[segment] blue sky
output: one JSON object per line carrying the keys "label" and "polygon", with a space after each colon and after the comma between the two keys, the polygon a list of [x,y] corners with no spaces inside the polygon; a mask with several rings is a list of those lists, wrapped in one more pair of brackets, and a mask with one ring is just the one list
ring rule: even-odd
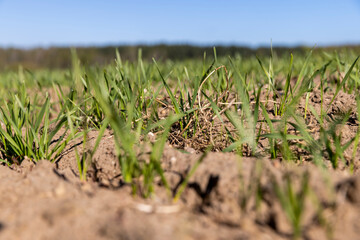
{"label": "blue sky", "polygon": [[97,0],[0,0],[0,47],[44,47],[57,45],[66,46],[150,43],[189,43],[201,45],[228,44],[246,45],[253,47],[262,45],[269,46],[271,39],[274,45],[287,45],[291,46],[301,44],[309,45],[360,44],[360,0],[283,0],[237,1],[233,0],[223,1],[208,0],[156,1],[135,0],[129,1]]}

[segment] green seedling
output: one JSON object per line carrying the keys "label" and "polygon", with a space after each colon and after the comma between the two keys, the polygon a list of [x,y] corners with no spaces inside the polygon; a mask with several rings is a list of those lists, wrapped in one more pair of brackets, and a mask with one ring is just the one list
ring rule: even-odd
{"label": "green seedling", "polygon": [[335,92],[328,107],[328,110],[326,111],[327,113],[331,105],[337,96],[340,90],[345,87],[345,84],[349,78],[355,65],[358,60],[360,56],[358,56],[354,61],[346,73],[342,81],[337,84]]}
{"label": "green seedling", "polygon": [[0,121],[5,125],[5,129],[0,128],[0,136],[2,145],[1,150],[6,157],[11,161],[20,163],[24,158],[26,156],[36,161],[44,159],[54,161],[60,154],[71,138],[66,137],[66,131],[60,134],[56,142],[53,144],[54,137],[59,133],[60,129],[65,125],[65,118],[58,118],[50,122],[49,116],[50,102],[48,96],[45,101],[45,102],[39,112],[36,111],[28,100],[22,100],[15,95],[13,101],[9,103],[4,102],[2,107],[0,107]]}
{"label": "green seedling", "polygon": [[[353,148],[352,157],[350,165],[350,169],[352,173],[354,169],[354,163],[356,156],[358,148],[360,136],[360,129],[358,126],[356,134],[354,138],[354,143]],[[357,109],[357,121],[360,122],[360,100],[359,96],[356,97]]]}
{"label": "green seedling", "polygon": [[199,166],[203,161],[206,157],[208,153],[211,149],[211,147],[208,147],[207,149],[195,163],[190,170],[186,176],[184,180],[180,185],[174,197],[173,198],[173,202],[175,203],[179,200],[187,185],[190,179],[194,174]]}
{"label": "green seedling", "polygon": [[[338,166],[339,159],[345,162],[344,153],[347,148],[351,145],[355,138],[351,138],[350,140],[343,144],[341,142],[342,136],[341,132],[341,128],[339,128],[339,126],[341,127],[345,124],[348,119],[349,115],[347,114],[341,119],[337,119],[333,122],[332,122],[327,130],[323,128],[320,129],[320,132],[321,140],[325,146],[325,151],[327,154],[332,164],[332,166],[335,170]],[[339,131],[339,134],[336,132]]]}
{"label": "green seedling", "polygon": [[96,82],[92,79],[90,79],[90,85],[93,90],[94,97],[99,104],[108,120],[110,125],[114,132],[116,150],[119,161],[124,182],[133,185],[133,191],[136,192],[136,185],[134,179],[142,175],[144,178],[143,197],[149,197],[153,192],[153,181],[156,174],[160,175],[162,181],[167,189],[168,185],[164,176],[160,163],[160,159],[170,127],[174,122],[179,120],[183,115],[176,115],[167,119],[163,122],[164,132],[157,142],[154,144],[149,163],[141,164],[137,158],[136,147],[140,140],[140,137],[143,127],[141,122],[137,122],[135,126],[133,120],[133,112],[136,96],[132,96],[132,101],[128,105],[125,112],[121,112],[121,109],[117,108],[116,103],[110,101],[108,89],[105,82]]}
{"label": "green seedling", "polygon": [[173,115],[164,120],[157,123],[149,128],[147,132],[156,127],[162,126],[164,130],[161,135],[157,140],[152,147],[152,150],[150,155],[150,159],[149,163],[145,163],[142,167],[142,173],[144,178],[143,197],[149,197],[154,191],[154,179],[155,175],[159,175],[167,191],[169,196],[171,196],[171,193],[169,185],[164,175],[164,171],[161,166],[161,159],[171,126],[183,116],[181,115]]}
{"label": "green seedling", "polygon": [[299,239],[301,236],[303,231],[302,226],[302,222],[301,222],[305,207],[305,202],[307,198],[309,190],[309,174],[306,172],[302,175],[300,191],[296,192],[293,185],[293,181],[289,174],[285,175],[284,184],[281,184],[274,180],[275,186],[275,192],[278,199],[293,228],[293,235],[294,239]]}

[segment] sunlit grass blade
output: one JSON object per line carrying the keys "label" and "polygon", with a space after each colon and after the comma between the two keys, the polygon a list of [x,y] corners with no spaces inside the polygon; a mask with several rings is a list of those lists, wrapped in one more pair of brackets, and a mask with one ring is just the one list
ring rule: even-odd
{"label": "sunlit grass blade", "polygon": [[354,61],[346,73],[343,79],[340,84],[337,85],[336,88],[334,95],[331,100],[329,104],[329,108],[337,96],[339,92],[345,85],[345,84],[349,78],[351,73],[352,73],[352,71],[354,67],[360,56],[358,56]]}

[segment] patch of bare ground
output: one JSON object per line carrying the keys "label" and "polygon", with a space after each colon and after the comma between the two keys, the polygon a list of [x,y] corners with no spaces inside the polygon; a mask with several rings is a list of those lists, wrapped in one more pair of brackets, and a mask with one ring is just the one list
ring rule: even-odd
{"label": "patch of bare ground", "polygon": [[[190,180],[178,203],[172,204],[159,180],[156,189],[156,195],[151,200],[132,196],[130,186],[120,185],[119,167],[114,154],[113,141],[110,132],[106,133],[94,158],[94,165],[89,174],[93,179],[84,184],[78,180],[73,148],[69,148],[55,165],[43,160],[34,165],[27,159],[15,170],[1,165],[0,172],[2,183],[0,187],[0,238],[5,239],[287,239],[292,238],[292,227],[280,201],[275,186],[282,188],[287,177],[291,177],[295,192],[299,192],[301,182],[305,173],[309,180],[309,193],[305,199],[304,211],[301,224],[303,230],[302,237],[306,239],[357,239],[358,221],[360,210],[360,198],[358,193],[360,186],[360,175],[349,176],[346,172],[329,170],[325,171],[315,168],[310,164],[299,166],[281,163],[275,160],[250,158],[241,158],[233,153],[209,153]],[[194,153],[183,153],[167,145],[163,156],[162,163],[172,190],[176,191],[191,167],[201,155]],[[89,133],[89,139],[96,137],[97,132]]]}

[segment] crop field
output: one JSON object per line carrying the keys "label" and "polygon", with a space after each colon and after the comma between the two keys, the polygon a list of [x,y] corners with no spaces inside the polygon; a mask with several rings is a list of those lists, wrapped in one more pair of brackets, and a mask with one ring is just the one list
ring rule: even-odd
{"label": "crop field", "polygon": [[360,219],[360,127],[360,60],[356,52],[345,48],[340,51],[309,49],[305,55],[277,54],[272,51],[266,56],[249,56],[217,57],[216,48],[201,59],[173,60],[142,60],[141,49],[136,61],[123,60],[118,52],[114,52],[114,62],[105,66],[88,66],[80,61],[75,50],[71,50],[72,60],[71,68],[58,70],[40,69],[31,71],[20,66],[17,71],[4,71],[0,73],[0,239],[315,239],[359,239]]}

